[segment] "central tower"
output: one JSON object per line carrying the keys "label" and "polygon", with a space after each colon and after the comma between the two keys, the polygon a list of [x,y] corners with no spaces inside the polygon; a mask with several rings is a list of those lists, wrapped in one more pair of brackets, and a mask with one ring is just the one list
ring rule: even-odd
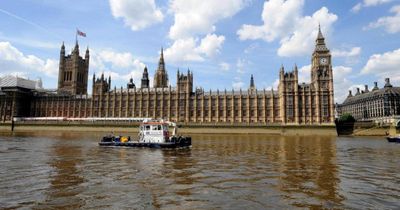
{"label": "central tower", "polygon": [[83,94],[87,94],[88,73],[89,67],[89,49],[87,48],[84,59],[79,54],[79,46],[77,40],[75,46],[70,55],[65,56],[65,48],[64,43],[62,44],[60,54],[59,72],[58,81],[58,92],[61,93],[75,95]]}
{"label": "central tower", "polygon": [[166,71],[165,66],[163,54],[163,48],[161,48],[161,53],[158,65],[158,68],[155,74],[154,79],[153,87],[156,88],[164,88],[168,87],[168,75]]}

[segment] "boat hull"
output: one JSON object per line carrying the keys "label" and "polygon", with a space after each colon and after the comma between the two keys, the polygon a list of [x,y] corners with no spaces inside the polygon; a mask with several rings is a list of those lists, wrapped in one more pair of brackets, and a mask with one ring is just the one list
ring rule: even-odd
{"label": "boat hull", "polygon": [[182,137],[177,140],[172,142],[158,143],[135,142],[117,142],[113,141],[109,142],[103,142],[105,141],[99,142],[100,147],[101,146],[110,147],[139,147],[158,148],[177,148],[190,147],[191,145],[191,137]]}
{"label": "boat hull", "polygon": [[399,143],[400,143],[400,137],[387,137],[388,142]]}

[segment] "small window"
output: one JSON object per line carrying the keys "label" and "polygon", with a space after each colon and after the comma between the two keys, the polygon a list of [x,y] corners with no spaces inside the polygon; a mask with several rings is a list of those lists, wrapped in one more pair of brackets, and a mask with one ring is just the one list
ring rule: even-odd
{"label": "small window", "polygon": [[145,128],[145,130],[150,130],[150,126],[148,125],[146,125]]}

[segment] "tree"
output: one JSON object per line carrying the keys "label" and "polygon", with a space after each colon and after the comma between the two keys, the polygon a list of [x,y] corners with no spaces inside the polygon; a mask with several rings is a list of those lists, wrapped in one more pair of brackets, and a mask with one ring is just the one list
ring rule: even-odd
{"label": "tree", "polygon": [[354,122],[356,121],[354,117],[349,113],[344,113],[344,114],[340,116],[339,121],[342,122]]}

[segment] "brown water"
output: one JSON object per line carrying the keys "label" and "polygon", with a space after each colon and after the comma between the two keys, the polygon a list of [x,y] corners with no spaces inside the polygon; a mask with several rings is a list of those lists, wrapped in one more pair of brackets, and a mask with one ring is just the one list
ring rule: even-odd
{"label": "brown water", "polygon": [[192,149],[169,150],[126,148],[102,148],[96,145],[100,134],[34,134],[30,134],[6,135],[0,136],[0,208],[34,208],[75,209],[79,208],[96,209],[122,209],[127,208],[146,209],[271,209],[311,208],[345,209],[396,209],[400,208],[400,144],[391,144],[380,138],[290,137],[251,135],[194,135]]}

